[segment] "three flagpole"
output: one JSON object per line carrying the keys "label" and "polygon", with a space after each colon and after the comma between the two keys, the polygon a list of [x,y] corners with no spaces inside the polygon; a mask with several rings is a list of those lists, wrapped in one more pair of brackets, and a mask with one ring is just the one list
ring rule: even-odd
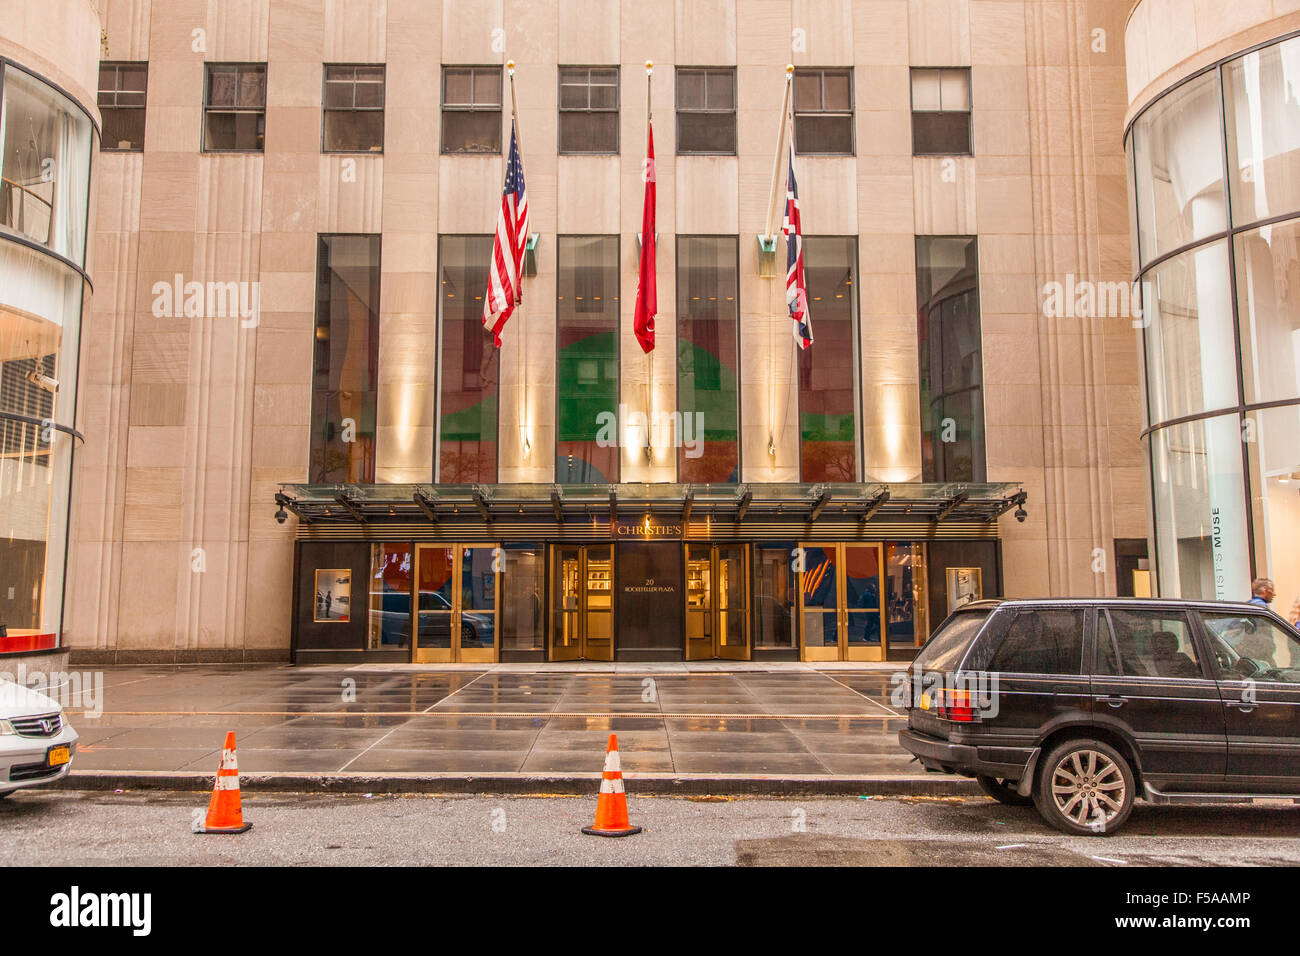
{"label": "three flagpole", "polygon": [[[783,103],[778,128],[778,134],[773,167],[768,209],[765,221],[764,240],[770,240],[775,247],[776,233],[775,217],[778,206],[778,197],[781,191],[781,175],[782,161],[786,157],[787,133],[793,134],[790,112],[791,108],[793,80],[795,69],[793,64],[787,64]],[[784,432],[785,410],[778,424],[775,412],[775,388],[770,386],[775,377],[773,367],[769,379],[769,456],[775,455],[775,436],[779,424]],[[768,355],[774,358],[775,353],[771,339],[774,332],[774,323],[768,322]],[[789,382],[794,383],[794,348],[791,342],[789,369],[790,373]],[[791,388],[785,388],[787,411]]]}

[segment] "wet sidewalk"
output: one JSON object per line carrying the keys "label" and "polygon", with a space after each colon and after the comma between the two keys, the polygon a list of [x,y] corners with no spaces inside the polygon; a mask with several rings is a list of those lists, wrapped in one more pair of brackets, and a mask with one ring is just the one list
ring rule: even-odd
{"label": "wet sidewalk", "polygon": [[919,776],[920,769],[896,742],[906,718],[890,703],[894,665],[864,669],[813,669],[803,665],[735,666],[709,671],[673,670],[661,665],[619,665],[619,669],[480,668],[263,666],[142,666],[105,668],[102,713],[98,718],[72,707],[67,714],[82,738],[69,784],[80,774],[213,774],[226,730],[236,731],[240,774],[295,774],[392,778],[420,775],[599,776],[607,734],[618,734],[624,772],[645,777],[737,776],[799,779]]}

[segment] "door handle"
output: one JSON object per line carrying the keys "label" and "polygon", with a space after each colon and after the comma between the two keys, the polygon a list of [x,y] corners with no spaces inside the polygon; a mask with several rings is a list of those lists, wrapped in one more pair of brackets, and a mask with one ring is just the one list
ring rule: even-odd
{"label": "door handle", "polygon": [[1098,696],[1094,698],[1098,702],[1104,702],[1113,708],[1118,708],[1122,706],[1126,703],[1126,698],[1115,695],[1109,695],[1107,696]]}

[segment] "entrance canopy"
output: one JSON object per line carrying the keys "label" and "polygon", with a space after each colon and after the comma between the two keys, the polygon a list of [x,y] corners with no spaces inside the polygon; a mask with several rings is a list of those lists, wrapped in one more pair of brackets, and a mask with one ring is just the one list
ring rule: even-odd
{"label": "entrance canopy", "polygon": [[486,532],[589,536],[596,529],[617,538],[751,537],[780,532],[854,534],[905,534],[941,537],[995,536],[995,519],[1027,500],[1018,483],[761,483],[719,484],[620,483],[606,484],[283,484],[275,496],[277,504],[298,516],[303,537],[408,534],[439,536]]}

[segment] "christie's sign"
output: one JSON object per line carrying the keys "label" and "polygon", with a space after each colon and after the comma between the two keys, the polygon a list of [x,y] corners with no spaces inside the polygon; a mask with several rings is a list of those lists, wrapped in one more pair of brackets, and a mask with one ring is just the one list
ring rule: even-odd
{"label": "christie's sign", "polygon": [[683,534],[683,524],[657,524],[647,518],[639,522],[633,521],[612,520],[610,524],[610,533],[614,538],[625,539],[639,539],[648,540],[681,538]]}

